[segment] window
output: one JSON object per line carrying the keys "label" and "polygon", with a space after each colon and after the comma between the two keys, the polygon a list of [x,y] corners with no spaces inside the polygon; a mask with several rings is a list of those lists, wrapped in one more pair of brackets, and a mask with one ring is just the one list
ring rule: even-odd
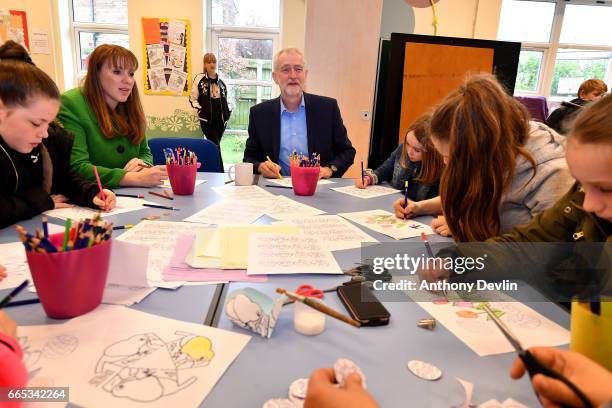
{"label": "window", "polygon": [[590,78],[600,78],[610,85],[612,80],[612,6],[588,0],[503,0],[497,39],[522,42],[517,78],[516,93],[535,93],[546,96],[554,101],[575,97],[579,84]]}
{"label": "window", "polygon": [[[280,0],[207,0],[208,32],[209,48],[217,57],[219,74],[228,87],[228,101],[233,112],[221,144],[224,163],[241,162],[247,135],[249,112],[252,106],[273,97],[272,60],[277,49],[280,30],[280,22],[281,4]],[[196,70],[203,70],[202,61],[198,61]]]}
{"label": "window", "polygon": [[127,0],[72,0],[71,21],[74,32],[75,52],[75,72],[82,74],[87,68],[86,63],[89,55],[99,44],[114,44],[129,48],[129,40],[127,22]]}

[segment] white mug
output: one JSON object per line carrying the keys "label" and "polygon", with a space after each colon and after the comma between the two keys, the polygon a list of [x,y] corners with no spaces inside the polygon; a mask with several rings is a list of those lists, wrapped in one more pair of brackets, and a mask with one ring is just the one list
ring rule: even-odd
{"label": "white mug", "polygon": [[[228,170],[228,175],[229,179],[235,181],[235,186],[245,186],[252,185],[253,179],[253,163],[236,163],[235,165],[231,165]],[[232,178],[232,171],[233,169],[236,177]]]}

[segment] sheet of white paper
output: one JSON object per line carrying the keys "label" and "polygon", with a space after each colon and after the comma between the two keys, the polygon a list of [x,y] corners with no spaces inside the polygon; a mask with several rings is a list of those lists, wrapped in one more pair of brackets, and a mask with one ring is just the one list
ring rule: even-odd
{"label": "sheet of white paper", "polygon": [[120,305],[129,306],[138,303],[158,288],[156,287],[151,287],[129,286],[108,283],[106,284],[102,302],[106,304]]}
{"label": "sheet of white paper", "polygon": [[[515,351],[515,350],[482,307],[482,302],[451,302],[442,299],[432,302],[416,302],[441,324],[442,324],[476,353],[480,356],[484,356]],[[548,346],[553,347],[569,343],[569,331],[560,326],[523,304],[502,293],[498,293],[501,298],[510,300],[502,302],[489,302],[490,307],[508,327],[514,335],[518,338],[525,349],[535,346]],[[453,298],[451,291],[448,297]]]}
{"label": "sheet of white paper", "polygon": [[191,216],[184,219],[187,222],[218,225],[247,225],[252,223],[265,214],[260,207],[254,206],[249,202],[230,200],[222,200],[211,205],[196,213]]}
{"label": "sheet of white paper", "polygon": [[147,269],[149,249],[148,246],[115,239],[112,243],[110,264],[107,282],[113,284],[125,286],[148,287],[147,276]]}
{"label": "sheet of white paper", "polygon": [[26,258],[25,249],[21,242],[0,244],[0,264],[6,268],[7,277],[0,281],[0,290],[16,287],[22,283],[25,279],[32,280]]}
{"label": "sheet of white paper", "polygon": [[304,234],[253,233],[249,237],[247,275],[274,274],[341,274],[342,270],[328,248],[322,244],[318,236],[308,236]]}
{"label": "sheet of white paper", "polygon": [[[170,188],[171,188],[171,184],[169,180],[170,179],[165,179],[164,181],[163,179],[163,184],[159,187]],[[201,179],[196,179],[195,184],[196,187],[207,182],[207,180]]]}
{"label": "sheet of white paper", "polygon": [[300,218],[295,218],[287,221],[287,223],[295,225],[301,228],[306,236],[316,236],[323,245],[331,251],[336,251],[354,248],[360,248],[363,243],[374,242],[378,242],[377,240],[366,233],[343,218],[337,215],[321,215],[317,216]]}
{"label": "sheet of white paper", "polygon": [[30,50],[32,54],[50,54],[49,39],[49,30],[46,28],[37,27],[33,27],[30,32]]}
{"label": "sheet of white paper", "polygon": [[358,224],[380,233],[391,237],[398,240],[420,236],[424,232],[426,235],[433,234],[431,227],[425,224],[409,219],[407,220],[399,219],[393,214],[384,210],[367,210],[367,211],[344,213],[339,213],[338,215]]}
{"label": "sheet of white paper", "polygon": [[171,258],[178,235],[185,234],[195,234],[197,229],[201,227],[196,224],[181,222],[159,221],[150,221],[146,220],[139,223],[116,238],[118,240],[144,245],[150,248],[148,260],[147,277],[150,286],[155,286],[165,288],[175,288],[180,286],[185,282],[165,282],[162,277],[163,270]]}
{"label": "sheet of white paper", "polygon": [[80,406],[96,407],[152,407],[195,407],[200,405],[226,370],[250,340],[249,336],[193,323],[189,323],[157,316],[120,306],[102,306],[91,312],[60,325],[32,326],[20,327],[20,342],[31,357],[27,363],[29,371],[40,369],[35,378],[49,381],[53,385],[70,387],[70,403]]}
{"label": "sheet of white paper", "polygon": [[265,211],[266,214],[271,217],[278,220],[287,220],[295,218],[312,216],[322,214],[326,212],[299,202],[282,195],[278,195],[268,200],[254,201],[252,202],[262,202],[266,201],[270,204]]}
{"label": "sheet of white paper", "polygon": [[[163,91],[167,90],[167,83],[163,67],[161,68],[152,68],[147,71],[148,75],[149,83],[151,91]],[[165,64],[165,58],[161,63]]]}
{"label": "sheet of white paper", "polygon": [[226,200],[231,200],[244,201],[262,199],[269,199],[275,197],[275,196],[258,186],[253,185],[249,186],[238,186],[228,185],[226,186],[211,187],[215,192],[220,195]]}
{"label": "sheet of white paper", "polygon": [[365,189],[361,189],[353,185],[347,186],[334,188],[330,188],[333,190],[356,197],[365,199],[378,197],[387,195],[392,194],[396,194],[400,191],[389,187],[378,185],[369,186]]}
{"label": "sheet of white paper", "polygon": [[[50,210],[43,213],[51,217],[67,220],[69,218],[73,220],[79,220],[93,217],[101,211],[88,208],[76,206],[75,207]],[[146,209],[142,204],[157,204],[152,202],[141,199],[130,197],[116,197],[116,206],[113,210],[100,213],[103,218],[123,213]]]}
{"label": "sheet of white paper", "polygon": [[[292,187],[292,182],[290,177],[284,177],[281,179],[265,179],[266,184],[267,183],[272,183],[277,184],[283,186]],[[335,182],[327,179],[319,179],[318,181],[318,185],[335,184]]]}

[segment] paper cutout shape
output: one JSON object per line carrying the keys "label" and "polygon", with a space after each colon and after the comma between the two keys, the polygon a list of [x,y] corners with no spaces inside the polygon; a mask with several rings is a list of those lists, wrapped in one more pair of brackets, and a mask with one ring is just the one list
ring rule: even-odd
{"label": "paper cutout shape", "polygon": [[143,32],[145,44],[159,44],[161,41],[159,19],[157,18],[142,18],[142,22]]}
{"label": "paper cutout shape", "polygon": [[274,300],[265,294],[252,288],[246,288],[232,292],[229,297],[225,305],[225,312],[230,321],[239,326],[259,334],[263,337],[270,338],[278,319],[283,302],[283,296]]}

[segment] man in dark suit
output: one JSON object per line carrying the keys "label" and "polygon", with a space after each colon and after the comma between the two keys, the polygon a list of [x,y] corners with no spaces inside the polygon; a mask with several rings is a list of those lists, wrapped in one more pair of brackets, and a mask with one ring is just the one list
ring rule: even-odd
{"label": "man in dark suit", "polygon": [[[252,107],[250,111],[248,137],[244,154],[244,162],[252,162],[256,171],[269,178],[278,178],[279,174],[290,175],[289,156],[293,150],[308,155],[315,153],[320,155],[321,165],[320,178],[341,177],[353,163],[356,152],[348,138],[346,129],[343,123],[337,101],[331,98],[306,93],[303,91],[307,76],[303,54],[295,48],[290,48],[279,51],[274,59],[272,77],[280,89],[280,97],[266,101]],[[272,162],[267,160],[268,155]]]}

